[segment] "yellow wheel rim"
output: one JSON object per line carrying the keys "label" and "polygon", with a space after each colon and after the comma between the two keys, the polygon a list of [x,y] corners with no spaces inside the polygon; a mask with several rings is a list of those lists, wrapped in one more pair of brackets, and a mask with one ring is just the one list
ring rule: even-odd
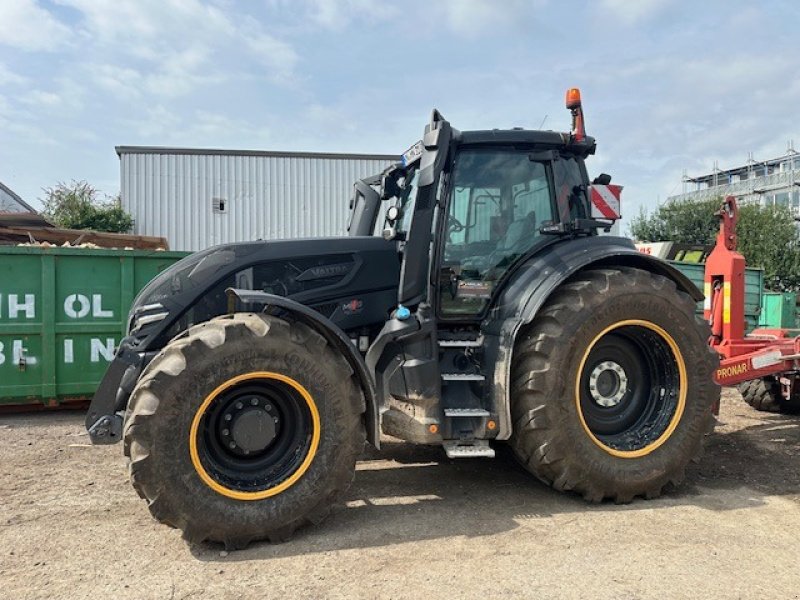
{"label": "yellow wheel rim", "polygon": [[[671,437],[678,425],[685,409],[687,392],[687,372],[684,358],[677,344],[671,335],[659,326],[649,321],[634,319],[618,322],[605,328],[591,341],[583,355],[577,371],[574,394],[575,398],[575,406],[582,426],[586,434],[595,444],[606,452],[616,457],[630,459],[643,457],[653,452],[661,446]],[[590,353],[598,341],[611,331],[627,326],[638,326],[651,330],[660,336],[668,345],[677,364],[679,379],[679,393],[673,416],[665,430],[659,437],[642,448],[634,450],[621,450],[611,447],[604,443],[591,431],[586,422],[581,405],[581,383],[583,371]]]}
{"label": "yellow wheel rim", "polygon": [[[265,499],[280,494],[296,483],[310,467],[319,445],[320,437],[320,421],[319,412],[312,397],[305,387],[294,379],[283,374],[265,371],[257,371],[236,376],[226,381],[213,390],[203,401],[197,410],[192,421],[189,434],[189,450],[192,463],[197,474],[206,485],[223,496],[238,500],[252,501]],[[250,492],[228,488],[221,484],[210,475],[201,461],[197,441],[201,422],[210,404],[221,394],[233,387],[244,382],[264,379],[275,380],[286,384],[296,391],[306,404],[311,415],[312,433],[311,442],[304,460],[289,477],[273,487],[267,489]]]}

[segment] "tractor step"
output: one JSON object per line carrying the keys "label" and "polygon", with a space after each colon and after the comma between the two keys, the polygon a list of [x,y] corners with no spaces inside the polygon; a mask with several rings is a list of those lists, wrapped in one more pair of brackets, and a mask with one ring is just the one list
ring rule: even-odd
{"label": "tractor step", "polygon": [[442,373],[442,379],[445,381],[485,381],[485,376],[481,374],[448,373]]}
{"label": "tractor step", "polygon": [[476,339],[442,339],[438,340],[438,345],[443,348],[456,348],[479,347],[483,345],[483,340],[482,336]]}
{"label": "tractor step", "polygon": [[444,408],[444,415],[447,417],[486,417],[490,416],[490,412],[484,409],[478,408]]}
{"label": "tractor step", "polygon": [[445,440],[443,444],[447,457],[452,459],[459,458],[477,458],[482,457],[491,458],[495,458],[495,451],[490,446],[488,441],[484,440],[459,441],[457,440]]}

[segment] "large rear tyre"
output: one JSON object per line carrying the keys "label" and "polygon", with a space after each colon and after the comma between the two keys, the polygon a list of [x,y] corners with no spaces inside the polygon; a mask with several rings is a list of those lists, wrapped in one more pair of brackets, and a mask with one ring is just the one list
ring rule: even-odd
{"label": "large rear tyre", "polygon": [[353,479],[355,463],[364,446],[364,396],[346,360],[320,335],[301,323],[290,323],[277,317],[254,314],[235,314],[196,325],[169,343],[147,367],[133,391],[124,428],[124,443],[132,483],[157,520],[182,530],[186,540],[195,543],[206,541],[221,542],[228,548],[240,548],[255,540],[284,541],[301,525],[320,522]]}
{"label": "large rear tyre", "polygon": [[695,303],[669,279],[635,268],[613,268],[586,271],[558,289],[518,340],[513,356],[511,397],[514,428],[510,443],[518,458],[531,473],[558,490],[571,490],[594,502],[608,498],[627,503],[637,496],[656,497],[668,483],[681,483],[688,462],[701,454],[704,435],[713,427],[712,406],[719,400],[720,390],[711,377],[719,358],[707,345],[708,326],[695,316]]}
{"label": "large rear tyre", "polygon": [[757,379],[744,382],[738,385],[738,389],[746,403],[758,411],[778,413],[779,412],[795,414],[800,412],[800,398],[794,397],[788,401],[782,395],[779,382],[773,379]]}

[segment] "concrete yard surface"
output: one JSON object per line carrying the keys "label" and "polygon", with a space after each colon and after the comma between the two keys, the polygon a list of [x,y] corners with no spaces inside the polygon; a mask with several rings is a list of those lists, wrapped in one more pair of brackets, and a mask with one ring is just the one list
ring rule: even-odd
{"label": "concrete yard surface", "polygon": [[155,522],[127,480],[121,445],[92,448],[83,432],[83,413],[69,412],[0,416],[0,599],[61,598],[520,598],[800,598],[800,416],[761,414],[744,405],[735,391],[725,390],[718,430],[708,438],[704,459],[690,467],[685,484],[656,500],[588,505],[579,497],[554,492],[524,472],[502,447],[497,459],[448,460],[441,449],[387,441],[383,452],[368,451],[357,467],[356,479],[345,500],[321,526],[300,530],[292,541],[277,545],[258,543],[243,551],[226,553],[218,546],[189,547],[174,530]]}

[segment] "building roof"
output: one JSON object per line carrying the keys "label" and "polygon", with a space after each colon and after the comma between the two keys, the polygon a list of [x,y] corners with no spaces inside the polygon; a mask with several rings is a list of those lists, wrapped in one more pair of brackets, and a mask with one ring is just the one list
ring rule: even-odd
{"label": "building roof", "polygon": [[685,181],[692,183],[707,182],[715,177],[720,178],[724,178],[728,176],[740,174],[752,169],[776,167],[783,163],[794,161],[793,169],[799,169],[797,160],[800,160],[800,153],[791,151],[786,154],[776,158],[758,161],[751,160],[744,164],[739,166],[727,169],[719,169],[706,174],[693,177],[686,177]]}
{"label": "building roof", "polygon": [[372,160],[395,161],[400,160],[400,155],[378,154],[342,153],[314,152],[272,151],[225,149],[165,147],[157,146],[116,146],[115,149],[118,156],[125,154],[155,154],[178,155],[218,155],[241,156],[256,156],[324,159],[341,160]]}
{"label": "building roof", "polygon": [[36,214],[37,212],[33,207],[28,204],[18,195],[12,190],[0,181],[0,195],[4,195],[10,197],[11,201],[19,205],[22,210],[21,212],[28,212]]}

